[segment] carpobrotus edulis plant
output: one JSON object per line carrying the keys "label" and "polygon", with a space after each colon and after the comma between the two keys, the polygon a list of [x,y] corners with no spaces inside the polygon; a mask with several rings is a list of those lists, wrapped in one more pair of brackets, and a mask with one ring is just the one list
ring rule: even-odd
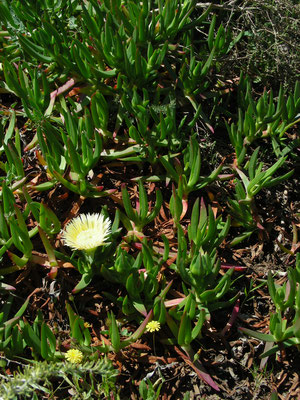
{"label": "carpobrotus edulis plant", "polygon": [[62,238],[65,245],[69,246],[73,250],[82,250],[87,252],[92,253],[107,240],[111,232],[111,221],[107,218],[106,218],[101,214],[97,213],[89,214],[82,214],[75,218],[70,221],[66,226],[62,234]]}
{"label": "carpobrotus edulis plant", "polygon": [[77,265],[78,270],[82,275],[82,279],[73,290],[73,293],[77,293],[88,285],[97,271],[97,263],[95,263],[95,253],[98,248],[108,243],[107,241],[111,233],[111,223],[110,219],[99,213],[89,214],[82,214],[74,218],[67,224],[62,232],[62,239],[65,245],[69,247],[73,250],[81,250],[83,254],[79,259]]}

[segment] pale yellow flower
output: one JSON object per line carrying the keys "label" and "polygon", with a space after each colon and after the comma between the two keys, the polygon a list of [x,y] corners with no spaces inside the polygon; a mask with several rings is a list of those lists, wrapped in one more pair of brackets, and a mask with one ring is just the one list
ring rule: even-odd
{"label": "pale yellow flower", "polygon": [[148,332],[152,332],[159,331],[160,329],[160,322],[156,321],[152,320],[154,321],[150,321],[146,326],[147,333]]}
{"label": "pale yellow flower", "polygon": [[91,326],[91,324],[87,322],[84,322],[84,327],[86,328],[90,328]]}
{"label": "pale yellow flower", "polygon": [[91,214],[82,214],[75,218],[70,221],[66,226],[62,234],[62,238],[65,245],[69,246],[73,250],[80,250],[93,251],[99,246],[103,245],[107,239],[111,231],[110,227],[112,222],[107,218],[105,218],[102,214],[96,213]]}
{"label": "pale yellow flower", "polygon": [[80,350],[76,349],[70,349],[65,353],[65,357],[67,361],[71,363],[75,363],[77,364],[81,363],[81,362],[83,358],[83,354]]}

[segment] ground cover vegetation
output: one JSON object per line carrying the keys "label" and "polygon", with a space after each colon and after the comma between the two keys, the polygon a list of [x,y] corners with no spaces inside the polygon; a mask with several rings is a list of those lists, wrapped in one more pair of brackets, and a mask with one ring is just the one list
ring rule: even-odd
{"label": "ground cover vegetation", "polygon": [[0,399],[195,399],[296,399],[299,394],[298,366],[300,341],[299,166],[300,81],[299,77],[299,5],[292,1],[231,1],[204,3],[188,0],[102,0],[66,0],[12,1],[0,0],[0,141],[0,257]]}

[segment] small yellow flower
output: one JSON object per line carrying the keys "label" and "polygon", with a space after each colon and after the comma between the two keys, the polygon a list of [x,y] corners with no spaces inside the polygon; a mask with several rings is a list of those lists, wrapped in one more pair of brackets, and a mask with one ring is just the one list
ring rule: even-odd
{"label": "small yellow flower", "polygon": [[148,332],[152,332],[159,331],[160,329],[160,323],[157,321],[150,321],[146,326],[147,333]]}
{"label": "small yellow flower", "polygon": [[71,363],[75,363],[77,364],[81,363],[81,362],[83,358],[83,354],[80,350],[76,349],[70,349],[65,353],[65,357],[67,361]]}
{"label": "small yellow flower", "polygon": [[87,322],[84,322],[84,327],[86,328],[90,328],[91,326],[91,324]]}
{"label": "small yellow flower", "polygon": [[102,214],[96,213],[91,214],[82,214],[75,218],[70,221],[66,226],[62,234],[62,238],[65,245],[69,246],[73,250],[80,250],[93,251],[99,246],[103,245],[105,241],[108,237],[111,231],[110,229],[111,223],[109,219],[104,217]]}

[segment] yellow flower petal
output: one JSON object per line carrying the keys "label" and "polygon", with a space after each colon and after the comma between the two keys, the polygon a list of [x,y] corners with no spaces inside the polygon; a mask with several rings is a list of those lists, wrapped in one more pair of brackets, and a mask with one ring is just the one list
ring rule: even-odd
{"label": "yellow flower petal", "polygon": [[100,246],[104,244],[108,237],[111,231],[110,228],[111,222],[108,218],[104,218],[103,214],[95,213],[91,214],[82,214],[75,218],[70,221],[66,226],[62,234],[62,238],[65,245],[69,246],[73,250],[93,250]]}
{"label": "yellow flower petal", "polygon": [[65,353],[65,357],[68,362],[75,363],[81,363],[81,362],[83,358],[83,354],[80,350],[76,349],[70,349]]}
{"label": "yellow flower petal", "polygon": [[146,326],[146,330],[149,332],[153,332],[161,330],[160,329],[160,323],[157,321],[150,321]]}

